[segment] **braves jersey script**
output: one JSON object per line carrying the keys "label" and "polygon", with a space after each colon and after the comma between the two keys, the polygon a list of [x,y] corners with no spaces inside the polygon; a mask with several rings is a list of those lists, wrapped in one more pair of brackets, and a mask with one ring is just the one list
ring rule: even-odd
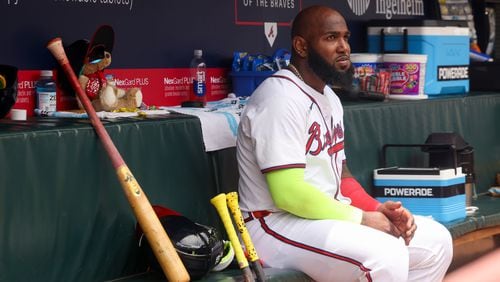
{"label": "braves jersey script", "polygon": [[282,168],[305,168],[305,181],[318,189],[342,202],[350,203],[349,199],[342,196],[339,191],[340,180],[342,169],[342,165],[345,160],[344,140],[343,110],[339,99],[333,91],[328,86],[324,88],[324,93],[319,93],[299,79],[288,70],[281,70],[265,81],[259,86],[249,99],[241,116],[237,141],[238,145],[237,153],[240,177],[239,187],[240,203],[241,209],[245,211],[267,210],[274,211],[278,210],[274,204],[267,186],[264,173]]}

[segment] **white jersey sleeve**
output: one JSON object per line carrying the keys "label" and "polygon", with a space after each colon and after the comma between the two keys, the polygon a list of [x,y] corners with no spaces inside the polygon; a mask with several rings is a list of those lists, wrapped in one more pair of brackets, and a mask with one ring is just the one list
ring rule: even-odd
{"label": "white jersey sleeve", "polygon": [[277,78],[271,78],[251,98],[255,100],[250,104],[244,117],[245,121],[242,130],[251,136],[257,163],[261,171],[264,172],[278,168],[295,167],[305,167],[305,146],[307,135],[305,131],[306,126],[307,112],[304,108],[307,108],[310,102],[301,95],[297,95],[296,88],[290,87],[290,82]]}

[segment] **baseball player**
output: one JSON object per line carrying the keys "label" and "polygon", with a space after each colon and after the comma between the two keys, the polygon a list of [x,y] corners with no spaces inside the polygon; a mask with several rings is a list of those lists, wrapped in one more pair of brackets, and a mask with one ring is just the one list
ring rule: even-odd
{"label": "baseball player", "polygon": [[312,6],[300,12],[294,20],[292,27],[292,58],[288,69],[283,69],[264,81],[251,96],[241,116],[237,141],[237,154],[240,177],[239,185],[240,205],[246,216],[247,226],[260,256],[267,267],[295,269],[304,272],[316,281],[441,281],[452,259],[452,241],[448,230],[439,223],[427,218],[414,216],[398,202],[380,203],[366,193],[347,168],[344,147],[343,109],[338,97],[328,85],[351,85],[353,69],[349,59],[350,51],[348,40],[350,34],[344,19],[338,11],[322,6]]}

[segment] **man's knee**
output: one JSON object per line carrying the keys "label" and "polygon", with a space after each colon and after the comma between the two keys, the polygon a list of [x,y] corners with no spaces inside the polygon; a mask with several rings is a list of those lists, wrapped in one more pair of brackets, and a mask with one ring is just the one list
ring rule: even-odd
{"label": "man's knee", "polygon": [[379,255],[376,262],[374,262],[371,270],[371,274],[373,281],[407,281],[408,277],[409,267],[409,256],[407,247],[401,241],[401,244],[393,244],[386,252]]}

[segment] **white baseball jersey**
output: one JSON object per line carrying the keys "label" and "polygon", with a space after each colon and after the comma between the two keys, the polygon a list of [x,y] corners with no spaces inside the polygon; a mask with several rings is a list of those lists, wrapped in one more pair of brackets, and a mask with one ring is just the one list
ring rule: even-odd
{"label": "white baseball jersey", "polygon": [[444,226],[430,219],[414,216],[418,227],[409,246],[405,246],[404,240],[363,225],[341,220],[309,220],[278,210],[274,204],[265,180],[265,172],[283,168],[305,168],[305,181],[340,201],[350,202],[338,192],[342,165],[345,160],[344,141],[343,111],[339,99],[331,89],[325,88],[324,95],[312,89],[287,70],[281,70],[261,84],[249,99],[241,117],[237,142],[237,155],[240,175],[239,190],[240,206],[246,216],[251,212],[266,210],[273,212],[259,217],[245,223],[260,257],[266,267],[294,269],[305,273],[316,281],[398,281],[441,281],[452,259],[452,242],[450,234]]}
{"label": "white baseball jersey", "polygon": [[240,170],[240,177],[239,188],[242,210],[248,211],[263,210],[277,210],[271,198],[263,173],[282,168],[305,168],[305,181],[329,195],[341,201],[350,203],[349,199],[342,196],[339,192],[339,186],[342,169],[342,164],[345,160],[344,143],[343,109],[339,99],[329,87],[325,87],[324,94],[319,93],[299,79],[288,70],[278,71],[272,78],[266,80],[256,90],[249,99],[242,114],[239,126],[238,145],[238,159]]}

